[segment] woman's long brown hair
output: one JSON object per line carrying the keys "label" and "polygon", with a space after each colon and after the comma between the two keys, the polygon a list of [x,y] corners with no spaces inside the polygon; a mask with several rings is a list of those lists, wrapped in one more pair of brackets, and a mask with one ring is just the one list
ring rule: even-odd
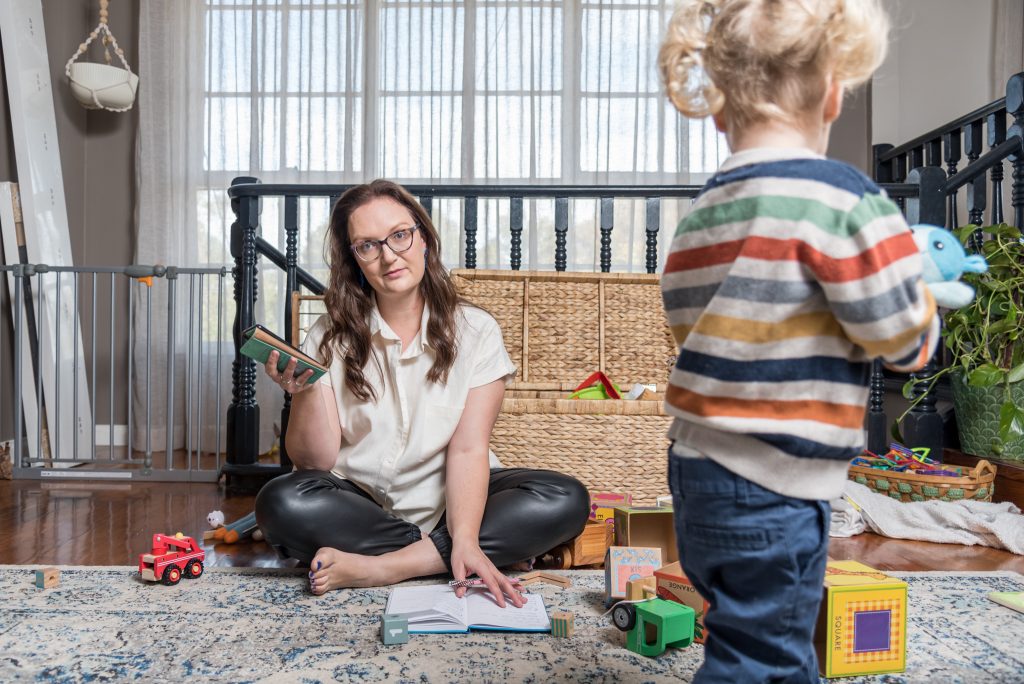
{"label": "woman's long brown hair", "polygon": [[390,181],[378,179],[370,183],[352,187],[339,198],[332,210],[327,239],[328,260],[331,265],[330,278],[325,297],[329,326],[319,346],[319,354],[326,366],[332,362],[334,348],[342,351],[346,385],[355,396],[364,401],[374,401],[378,398],[363,372],[371,353],[369,318],[372,307],[372,288],[366,280],[361,278],[361,270],[350,248],[349,219],[356,209],[377,198],[388,198],[405,207],[411,214],[427,247],[424,273],[420,288],[430,312],[426,336],[435,352],[435,360],[426,377],[433,383],[445,383],[458,351],[455,327],[455,313],[461,300],[441,260],[439,239],[429,215],[412,195],[401,186]]}

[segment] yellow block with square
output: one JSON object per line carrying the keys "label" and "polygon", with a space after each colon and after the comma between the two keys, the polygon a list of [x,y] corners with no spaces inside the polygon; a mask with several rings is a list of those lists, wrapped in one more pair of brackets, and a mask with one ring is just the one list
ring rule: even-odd
{"label": "yellow block with square", "polygon": [[906,669],[906,636],[907,586],[905,582],[855,561],[828,561],[826,571],[823,600],[815,634],[815,641],[821,673],[827,678],[900,672]]}

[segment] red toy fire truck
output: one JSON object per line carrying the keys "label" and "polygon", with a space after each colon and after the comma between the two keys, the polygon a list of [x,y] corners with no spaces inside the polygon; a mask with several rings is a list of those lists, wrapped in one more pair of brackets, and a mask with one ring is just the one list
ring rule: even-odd
{"label": "red toy fire truck", "polygon": [[173,536],[153,534],[151,553],[139,554],[139,571],[142,579],[154,582],[161,581],[166,585],[176,585],[182,576],[193,579],[202,575],[204,568],[205,553],[193,539],[179,532]]}

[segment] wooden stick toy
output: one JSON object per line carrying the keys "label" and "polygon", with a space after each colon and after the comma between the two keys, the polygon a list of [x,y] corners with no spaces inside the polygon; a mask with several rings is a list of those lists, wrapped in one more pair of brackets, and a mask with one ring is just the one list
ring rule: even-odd
{"label": "wooden stick toy", "polygon": [[564,589],[571,587],[571,581],[569,578],[559,575],[542,571],[533,571],[520,576],[520,584],[524,586],[536,582],[547,582]]}

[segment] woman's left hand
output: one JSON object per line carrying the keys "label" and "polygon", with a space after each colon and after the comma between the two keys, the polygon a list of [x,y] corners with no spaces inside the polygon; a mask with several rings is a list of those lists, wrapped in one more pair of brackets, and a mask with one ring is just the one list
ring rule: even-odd
{"label": "woman's left hand", "polygon": [[[470,575],[474,574],[482,580],[500,607],[505,607],[504,596],[508,596],[512,604],[517,607],[522,607],[526,602],[519,589],[508,577],[501,573],[487,557],[477,543],[457,542],[453,540],[453,547],[451,557],[451,565],[455,580],[464,580]],[[455,594],[461,598],[466,593],[466,587],[458,587]]]}

